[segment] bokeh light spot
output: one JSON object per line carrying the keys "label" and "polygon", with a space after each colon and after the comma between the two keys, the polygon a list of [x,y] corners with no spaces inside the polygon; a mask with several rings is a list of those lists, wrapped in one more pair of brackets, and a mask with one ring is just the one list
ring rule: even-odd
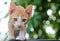
{"label": "bokeh light spot", "polygon": [[30,34],[26,33],[26,39],[29,39],[29,35]]}
{"label": "bokeh light spot", "polygon": [[51,2],[51,0],[46,0],[49,2]]}
{"label": "bokeh light spot", "polygon": [[50,9],[47,10],[47,14],[48,16],[52,15],[52,10]]}
{"label": "bokeh light spot", "polygon": [[52,27],[53,26],[47,26],[46,28],[46,32],[50,34],[55,34],[55,32]]}
{"label": "bokeh light spot", "polygon": [[38,37],[38,35],[36,34],[33,36],[36,40]]}
{"label": "bokeh light spot", "polygon": [[60,9],[58,13],[60,16]]}

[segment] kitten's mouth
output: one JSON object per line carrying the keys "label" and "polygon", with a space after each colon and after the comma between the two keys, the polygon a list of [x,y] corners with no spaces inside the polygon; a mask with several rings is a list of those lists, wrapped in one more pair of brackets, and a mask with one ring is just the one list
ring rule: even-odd
{"label": "kitten's mouth", "polygon": [[18,26],[18,28],[21,28],[21,26]]}

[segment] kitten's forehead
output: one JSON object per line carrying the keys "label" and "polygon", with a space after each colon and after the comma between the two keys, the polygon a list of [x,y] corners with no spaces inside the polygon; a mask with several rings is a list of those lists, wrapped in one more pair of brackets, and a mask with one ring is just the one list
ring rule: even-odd
{"label": "kitten's forehead", "polygon": [[19,6],[18,5],[16,9],[13,13],[12,16],[15,17],[20,17],[23,18],[21,17],[28,18],[28,16],[25,12],[25,9],[23,7]]}
{"label": "kitten's forehead", "polygon": [[22,19],[19,15],[18,20],[19,21],[23,20]]}

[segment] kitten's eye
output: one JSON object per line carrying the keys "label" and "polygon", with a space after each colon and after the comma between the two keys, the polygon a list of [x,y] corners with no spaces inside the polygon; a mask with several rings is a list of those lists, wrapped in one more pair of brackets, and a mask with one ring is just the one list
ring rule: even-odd
{"label": "kitten's eye", "polygon": [[27,19],[22,19],[22,22],[25,22],[26,20]]}
{"label": "kitten's eye", "polygon": [[14,21],[17,21],[17,18],[14,18]]}

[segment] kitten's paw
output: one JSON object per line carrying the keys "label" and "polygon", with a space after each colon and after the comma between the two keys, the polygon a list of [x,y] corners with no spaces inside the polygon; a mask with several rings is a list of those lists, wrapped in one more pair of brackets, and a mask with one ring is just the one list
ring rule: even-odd
{"label": "kitten's paw", "polygon": [[19,36],[15,39],[18,40],[25,40],[27,38],[23,37],[19,37]]}
{"label": "kitten's paw", "polygon": [[8,39],[6,40],[10,41],[15,40],[15,37],[8,37]]}
{"label": "kitten's paw", "polygon": [[26,39],[24,40],[15,40],[18,41],[28,41]]}

